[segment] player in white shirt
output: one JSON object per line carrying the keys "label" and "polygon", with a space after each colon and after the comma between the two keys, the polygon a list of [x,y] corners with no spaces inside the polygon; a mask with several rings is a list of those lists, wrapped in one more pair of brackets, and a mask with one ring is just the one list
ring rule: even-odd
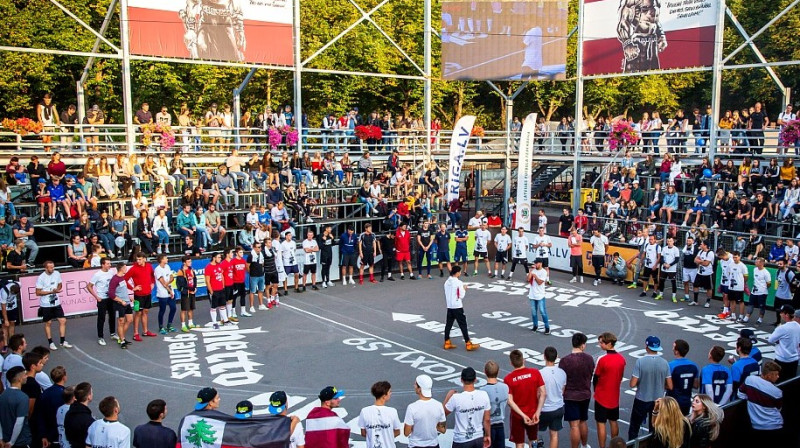
{"label": "player in white shirt", "polygon": [[99,409],[104,418],[95,421],[89,426],[86,442],[87,446],[95,448],[130,448],[131,444],[131,430],[117,420],[120,412],[120,406],[115,397],[110,396],[103,399],[99,405]]}
{"label": "player in white shirt", "polygon": [[[276,268],[278,272],[278,285],[283,284],[284,288],[283,296],[288,296],[288,277],[285,270],[283,260],[283,250],[282,243],[280,239],[280,235],[277,230],[273,230],[271,246],[275,255]],[[278,292],[275,296],[274,304],[279,304],[280,293]]]}
{"label": "player in white shirt", "polygon": [[396,447],[395,438],[401,433],[401,423],[396,409],[385,405],[391,399],[391,386],[389,382],[385,381],[380,381],[372,385],[371,389],[371,393],[375,399],[374,405],[368,406],[362,409],[358,418],[358,424],[361,434],[366,440],[366,444],[367,448],[381,448]]}
{"label": "player in white shirt", "polygon": [[551,249],[553,244],[551,238],[545,232],[546,228],[541,225],[538,229],[538,233],[533,237],[532,244],[534,248],[535,258],[537,260],[541,260],[543,267],[547,273],[546,282],[549,286],[551,284],[550,280],[549,259]]}
{"label": "player in white shirt", "polygon": [[547,347],[544,351],[545,366],[540,371],[545,387],[545,401],[541,409],[540,420],[540,428],[547,428],[549,433],[550,441],[550,447],[558,447],[558,432],[562,427],[562,423],[565,404],[563,394],[567,380],[566,372],[562,369],[555,365],[558,355],[557,350],[553,347]]}
{"label": "player in white shirt", "polygon": [[528,261],[527,257],[528,247],[528,241],[523,229],[521,226],[518,230],[518,234],[513,237],[512,248],[512,264],[508,279],[511,279],[517,264],[522,264],[522,265],[527,273],[528,267]]}
{"label": "player in white shirt", "polygon": [[60,338],[61,345],[65,348],[71,348],[72,346],[66,339],[66,320],[63,309],[61,305],[59,295],[62,291],[63,285],[60,273],[56,270],[53,262],[49,260],[44,263],[45,271],[41,273],[36,282],[35,287],[35,293],[38,297],[40,301],[39,317],[41,317],[44,323],[45,334],[48,340],[50,350],[54,351],[58,349],[51,336],[51,321],[54,319],[58,321]]}
{"label": "player in white shirt", "polygon": [[432,398],[432,388],[433,382],[430,376],[422,374],[416,378],[414,388],[419,400],[408,405],[405,415],[403,433],[408,439],[408,448],[414,448],[438,446],[438,433],[444,434],[446,430],[446,418],[442,404],[438,401]]}
{"label": "player in white shirt", "polygon": [[[155,268],[154,273],[156,280],[156,291],[159,302],[159,311],[158,315],[159,327],[159,333],[165,335],[169,332],[176,312],[176,303],[172,283],[175,275],[167,263],[167,257],[164,253],[158,256],[158,266]],[[170,310],[166,327],[163,321],[167,306],[169,305]]]}
{"label": "player in white shirt", "polygon": [[540,259],[536,259],[533,268],[529,270],[527,279],[530,286],[529,293],[529,297],[532,314],[532,320],[533,322],[532,331],[536,332],[538,325],[538,313],[541,312],[545,329],[544,334],[546,335],[550,334],[550,330],[549,321],[546,308],[545,285],[547,272],[542,268],[542,263]]}
{"label": "player in white shirt", "polygon": [[314,291],[319,289],[316,285],[317,262],[319,258],[319,253],[320,249],[317,242],[312,229],[307,230],[307,238],[302,242],[302,246],[304,254],[304,262],[302,280],[302,287],[304,292],[306,288],[306,278],[309,273],[311,276],[311,286]]}
{"label": "player in white shirt", "polygon": [[454,322],[457,322],[462,333],[468,351],[476,350],[480,345],[474,344],[470,341],[466,318],[463,309],[463,300],[467,288],[460,279],[461,274],[461,270],[459,266],[454,266],[450,273],[450,276],[444,285],[444,289],[447,309],[446,322],[444,333],[444,349],[453,349],[457,347],[450,341],[450,332]]}
{"label": "player in white shirt", "polygon": [[661,258],[661,246],[658,244],[654,235],[650,235],[647,242],[643,246],[642,252],[644,256],[643,263],[643,269],[640,278],[643,289],[639,296],[644,298],[646,295],[650,285],[650,279],[652,278],[654,286],[653,298],[657,297],[658,272]]}
{"label": "player in white shirt", "polygon": [[469,219],[467,229],[470,230],[476,230],[480,228],[482,224],[488,224],[488,219],[486,218],[481,210],[477,210],[475,216]]}
{"label": "player in white shirt", "polygon": [[768,289],[772,282],[771,274],[765,267],[765,261],[763,257],[757,257],[755,264],[756,266],[753,272],[753,286],[749,293],[750,297],[747,313],[742,320],[740,315],[741,322],[748,323],[755,307],[760,308],[759,316],[757,320],[757,324],[761,324],[765,313],[767,294],[768,296]]}
{"label": "player in white shirt", "polygon": [[64,422],[65,422],[65,417],[71,405],[75,402],[74,393],[74,386],[66,386],[63,393],[65,403],[59,407],[56,412],[56,421],[59,443],[59,448],[72,448],[66,438]]}
{"label": "player in white shirt", "polygon": [[707,297],[704,307],[709,309],[711,299],[714,293],[713,266],[715,258],[714,252],[711,251],[706,240],[699,241],[699,250],[694,262],[698,265],[698,272],[693,287],[693,301],[688,304],[690,306],[698,306],[699,289],[704,287]]}
{"label": "player in white shirt", "polygon": [[[719,318],[724,319],[731,316],[730,309],[730,297],[729,293],[730,287],[730,269],[734,262],[734,257],[733,253],[729,253],[723,248],[719,248],[716,255],[719,261],[720,277],[720,284],[719,289],[723,299],[723,310],[718,316]],[[733,319],[736,319],[734,312]]]}
{"label": "player in white shirt", "polygon": [[672,289],[672,299],[673,303],[677,303],[677,285],[676,278],[678,261],[680,260],[681,254],[680,250],[674,246],[674,237],[668,237],[666,246],[661,250],[660,271],[658,291],[656,300],[662,299],[666,281],[668,279],[670,280]]}
{"label": "player in white shirt", "polygon": [[[290,232],[285,232],[284,241],[281,242],[282,262],[286,276],[290,274],[294,274],[294,286],[295,292],[301,293],[299,281],[299,268],[296,256],[296,243],[293,239],[293,234]],[[285,291],[288,287],[287,283],[288,280],[284,282]]]}
{"label": "player in white shirt", "polygon": [[455,413],[455,425],[453,435],[453,444],[470,444],[468,446],[480,446],[480,440],[482,439],[484,447],[488,447],[491,442],[490,411],[492,406],[488,395],[484,390],[475,390],[476,373],[473,368],[467,367],[461,371],[461,379],[463,386],[463,391],[457,394],[454,389],[448,392],[443,403],[446,416],[451,413]]}
{"label": "player in white shirt", "polygon": [[473,257],[474,255],[474,276],[478,276],[478,267],[480,259],[484,259],[487,270],[487,274],[491,277],[491,267],[488,255],[488,245],[491,240],[491,235],[487,228],[487,223],[481,223],[480,228],[475,230],[474,235],[475,243]]}
{"label": "player in white shirt", "polygon": [[494,241],[496,252],[494,267],[494,273],[489,277],[494,278],[497,276],[498,265],[502,265],[502,270],[500,276],[501,279],[505,278],[505,269],[509,259],[509,251],[512,242],[511,237],[507,234],[508,230],[506,226],[502,226],[500,232],[495,236]]}
{"label": "player in white shirt", "polygon": [[590,243],[592,246],[592,252],[591,259],[595,272],[595,279],[592,285],[596,286],[601,283],[601,277],[602,270],[605,265],[605,256],[609,245],[609,241],[607,237],[601,233],[599,229],[595,229],[591,238],[590,239]]}
{"label": "player in white shirt", "polygon": [[546,229],[548,222],[548,220],[544,210],[540,208],[538,215],[538,228],[544,228]]}
{"label": "player in white shirt", "polygon": [[[739,315],[738,320],[741,321],[744,313],[744,295],[750,291],[747,286],[749,274],[747,266],[741,262],[741,257],[740,252],[736,251],[732,253],[732,260],[727,263],[726,269],[727,283],[728,281],[727,292],[728,301],[731,310],[735,311],[736,305],[739,304]],[[735,321],[737,318],[735,312],[730,315]],[[723,309],[723,314],[726,312]]]}

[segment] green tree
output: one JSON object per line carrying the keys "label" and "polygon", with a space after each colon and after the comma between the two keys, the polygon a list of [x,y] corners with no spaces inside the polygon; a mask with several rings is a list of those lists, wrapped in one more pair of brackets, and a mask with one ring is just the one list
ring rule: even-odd
{"label": "green tree", "polygon": [[201,448],[206,444],[212,444],[217,441],[216,432],[210,424],[204,419],[200,419],[191,425],[187,434],[187,441],[196,447]]}

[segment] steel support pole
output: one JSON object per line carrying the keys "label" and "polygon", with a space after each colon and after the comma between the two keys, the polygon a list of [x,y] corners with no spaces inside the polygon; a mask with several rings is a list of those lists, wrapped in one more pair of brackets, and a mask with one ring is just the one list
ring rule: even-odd
{"label": "steel support pole", "polygon": [[303,121],[302,98],[302,71],[303,67],[301,57],[300,12],[300,0],[293,0],[294,6],[293,20],[294,36],[294,70],[293,74],[294,82],[294,112],[295,128],[298,133],[297,150],[299,154],[303,149]]}
{"label": "steel support pole", "polygon": [[425,79],[424,82],[424,119],[426,131],[426,147],[428,157],[432,157],[432,137],[431,133],[432,123],[432,59],[431,12],[431,0],[424,0],[424,64],[423,66]]}
{"label": "steel support pole", "polygon": [[717,137],[718,131],[718,125],[720,117],[721,97],[722,72],[723,66],[723,47],[724,31],[726,8],[725,0],[720,0],[718,6],[715,35],[713,68],[712,73],[712,114],[711,123],[709,123],[709,155],[708,153],[709,160],[713,161],[716,152],[718,141]]}
{"label": "steel support pole", "polygon": [[78,130],[79,138],[78,145],[79,149],[84,140],[84,135],[83,126],[79,126],[82,124],[86,114],[85,113],[86,107],[85,98],[85,94],[83,85],[80,81],[76,83],[77,102],[77,106],[78,122],[79,123]]}
{"label": "steel support pole", "polygon": [[122,52],[122,63],[123,107],[124,121],[126,128],[126,142],[128,153],[131,154],[135,151],[135,132],[133,120],[132,103],[131,75],[130,68],[130,45],[127,8],[128,6],[128,0],[120,0],[120,20]]}
{"label": "steel support pole", "polygon": [[256,68],[251,68],[251,69],[238,87],[233,89],[233,107],[234,121],[235,137],[236,149],[240,148],[241,140],[239,126],[240,128],[241,112],[241,92],[245,89],[252,77],[256,73]]}
{"label": "steel support pole", "polygon": [[576,56],[576,91],[574,145],[573,174],[573,186],[572,203],[573,215],[577,215],[577,211],[580,207],[581,193],[580,195],[581,183],[580,163],[581,145],[581,128],[584,123],[583,110],[584,88],[584,76],[582,72],[583,68],[582,60],[583,56],[584,24],[584,9],[583,2],[580,2],[578,16],[578,36]]}
{"label": "steel support pole", "polygon": [[506,143],[505,166],[504,192],[503,197],[504,205],[502,213],[504,222],[510,222],[509,209],[506,205],[511,195],[511,155],[513,144],[512,135],[513,113],[513,108],[514,100],[511,98],[506,98]]}

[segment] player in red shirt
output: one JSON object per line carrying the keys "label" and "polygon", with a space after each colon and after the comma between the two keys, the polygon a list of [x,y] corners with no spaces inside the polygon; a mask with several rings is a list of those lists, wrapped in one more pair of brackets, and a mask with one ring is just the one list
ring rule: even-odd
{"label": "player in red shirt", "polygon": [[245,281],[247,269],[247,263],[244,257],[244,248],[238,245],[235,250],[235,257],[230,261],[233,267],[233,315],[236,316],[235,309],[237,298],[239,299],[240,311],[240,315],[244,317],[251,317],[252,315],[247,312],[245,303],[246,299]]}
{"label": "player in red shirt", "polygon": [[538,436],[538,428],[541,411],[544,404],[546,391],[543,379],[539,370],[526,367],[523,355],[520,350],[513,350],[509,356],[510,362],[514,370],[506,376],[503,381],[509,388],[508,404],[512,411],[510,418],[511,423],[510,440],[515,443],[517,448],[524,448],[526,432],[532,447]]}
{"label": "player in red shirt", "polygon": [[397,230],[395,236],[396,262],[397,260],[400,270],[400,280],[404,279],[403,262],[405,262],[410,275],[410,279],[416,280],[411,263],[410,251],[411,247],[411,235],[407,223],[403,222]]}
{"label": "player in red shirt", "polygon": [[626,364],[625,358],[619,353],[614,350],[617,338],[613,333],[605,332],[598,337],[599,347],[607,352],[597,360],[593,378],[595,405],[595,417],[598,437],[599,447],[604,448],[606,439],[606,420],[610,424],[611,432],[611,438],[617,437],[619,433],[618,421],[619,417],[619,404],[621,385]]}
{"label": "player in red shirt", "polygon": [[222,255],[218,253],[213,255],[211,262],[204,270],[206,284],[210,301],[210,314],[214,329],[219,329],[219,324],[217,318],[217,312],[219,312],[219,316],[224,324],[228,322],[226,310],[225,281],[225,271],[221,263],[222,259]]}
{"label": "player in red shirt", "polygon": [[142,339],[139,332],[139,321],[142,325],[142,335],[150,337],[158,336],[148,330],[148,316],[149,310],[152,306],[152,291],[155,285],[155,278],[153,266],[146,262],[146,255],[142,252],[136,253],[136,262],[128,271],[125,276],[125,281],[132,285],[132,290],[134,294],[134,310],[136,306],[138,300],[138,311],[135,311],[133,321],[134,341],[141,343]]}
{"label": "player in red shirt", "polygon": [[[233,308],[233,301],[234,297],[233,293],[234,275],[234,267],[233,263],[234,249],[226,249],[222,252],[224,257],[221,264],[224,274],[225,293],[226,305],[226,313],[229,321],[234,322],[238,322],[238,319]],[[227,322],[223,322],[224,325]]]}

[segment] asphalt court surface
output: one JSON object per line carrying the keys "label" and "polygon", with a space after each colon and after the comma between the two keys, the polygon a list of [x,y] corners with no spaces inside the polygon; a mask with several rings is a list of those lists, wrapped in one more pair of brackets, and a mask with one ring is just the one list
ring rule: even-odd
{"label": "asphalt court surface", "polygon": [[[541,354],[546,346],[554,346],[562,357],[570,352],[572,334],[579,331],[590,336],[587,352],[596,358],[602,354],[595,336],[607,330],[619,336],[618,350],[625,355],[627,365],[621,405],[621,432],[624,436],[634,396],[627,383],[636,359],[644,354],[644,339],[652,333],[660,337],[670,360],[672,340],[682,337],[692,345],[689,357],[703,367],[711,345],[723,345],[731,354],[742,325],[716,319],[721,303],[716,300],[709,309],[638,297],[639,290],[630,290],[604,282],[595,288],[591,282],[570,284],[568,274],[553,272],[547,303],[552,334],[532,333],[527,289],[519,270],[514,281],[490,279],[484,274],[462,278],[469,285],[464,303],[472,339],[483,346],[478,351],[466,352],[457,325],[452,334],[457,350],[442,349],[445,312],[443,281],[435,268],[433,279],[408,280],[351,286],[341,286],[298,294],[291,291],[279,308],[242,318],[238,326],[215,331],[209,328],[147,339],[123,351],[107,337],[109,346],[97,345],[94,315],[68,320],[68,339],[76,348],[54,352],[46,369],[62,364],[68,369],[68,385],[88,380],[94,387],[94,417],[100,417],[95,405],[108,394],[119,397],[123,410],[120,420],[131,428],[146,421],[145,408],[149,400],[162,397],[169,403],[166,424],[176,430],[180,418],[192,409],[198,388],[210,385],[221,391],[221,410],[232,414],[236,403],[246,398],[254,402],[257,413],[265,413],[269,395],[277,389],[289,393],[290,410],[303,419],[318,402],[316,395],[328,384],[347,391],[339,412],[352,428],[353,446],[365,446],[356,424],[360,409],[374,402],[368,390],[375,381],[388,380],[394,388],[390,406],[397,408],[402,421],[406,406],[417,398],[413,391],[414,377],[423,372],[434,378],[434,397],[442,401],[448,389],[460,387],[459,372],[466,365],[481,371],[486,360],[494,359],[501,365],[501,378],[511,370],[507,354],[516,347],[524,352],[530,367],[544,366]],[[31,347],[45,343],[41,323],[19,327]],[[773,327],[763,324],[755,328],[760,340],[758,345],[767,358],[773,355],[765,340]],[[201,324],[208,322],[208,301],[199,301],[195,321]],[[150,313],[150,331],[157,329],[157,308]],[[594,422],[590,421],[590,445],[596,445]],[[567,429],[561,431],[560,446],[568,446]],[[450,435],[441,436],[441,447],[450,447]],[[767,322],[771,322],[775,314],[767,314]],[[397,445],[405,446],[402,436]]]}

